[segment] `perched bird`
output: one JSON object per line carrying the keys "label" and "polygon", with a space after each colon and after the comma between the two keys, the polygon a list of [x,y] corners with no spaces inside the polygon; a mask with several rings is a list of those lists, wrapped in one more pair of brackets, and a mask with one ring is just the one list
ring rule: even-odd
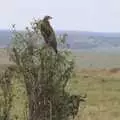
{"label": "perched bird", "polygon": [[50,45],[54,50],[56,53],[58,52],[57,47],[57,43],[55,33],[52,27],[49,22],[50,18],[51,19],[53,18],[49,16],[45,16],[41,22],[40,27],[41,33],[46,43]]}
{"label": "perched bird", "polygon": [[12,28],[15,28],[16,24],[12,24]]}

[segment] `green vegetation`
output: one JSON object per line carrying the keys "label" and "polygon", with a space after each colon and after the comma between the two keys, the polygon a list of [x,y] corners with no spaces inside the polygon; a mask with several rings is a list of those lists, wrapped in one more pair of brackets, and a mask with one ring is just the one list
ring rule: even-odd
{"label": "green vegetation", "polygon": [[[73,77],[71,79],[68,83],[66,89],[66,91],[70,92],[70,94],[74,94],[79,95],[86,93],[87,93],[87,101],[84,105],[83,103],[79,109],[79,112],[77,116],[76,115],[76,119],[81,120],[99,120],[103,119],[104,120],[119,120],[120,118],[120,94],[119,96],[120,90],[120,82],[119,78],[120,74],[119,72],[115,73],[111,73],[110,71],[105,70],[93,70],[95,71],[89,70],[86,70],[82,71],[76,71],[76,75]],[[25,92],[24,85],[20,83],[22,82],[17,80],[16,81],[14,84],[14,96],[15,94],[14,101],[15,104],[12,110],[12,114],[14,117],[18,116],[18,119],[21,120],[25,119],[27,114],[23,108],[25,108],[21,106],[24,106],[26,104],[25,101],[26,97],[25,96],[26,93]]]}
{"label": "green vegetation", "polygon": [[25,120],[43,120],[47,119],[54,120],[68,120],[72,117],[74,119],[78,112],[79,106],[81,102],[85,102],[84,97],[79,95],[71,94],[65,91],[66,86],[70,79],[73,73],[74,67],[74,61],[71,52],[67,50],[67,46],[64,39],[58,39],[58,43],[66,49],[59,50],[57,55],[49,45],[47,46],[41,43],[42,38],[40,33],[40,29],[35,25],[36,21],[31,24],[31,28],[27,27],[25,32],[16,32],[15,27],[13,33],[13,40],[8,49],[10,59],[13,63],[13,64],[6,66],[5,70],[2,72],[0,80],[1,94],[1,108],[0,115],[2,120],[16,119]]}

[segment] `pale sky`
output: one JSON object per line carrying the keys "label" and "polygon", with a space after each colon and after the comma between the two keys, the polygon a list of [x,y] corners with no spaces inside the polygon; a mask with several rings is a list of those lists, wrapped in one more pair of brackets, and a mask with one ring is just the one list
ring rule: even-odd
{"label": "pale sky", "polygon": [[27,24],[28,26],[29,22],[31,22],[34,17],[37,18],[41,18],[45,15],[49,15],[53,17],[54,18],[51,22],[51,23],[56,30],[77,30],[86,31],[105,32],[120,32],[120,0],[0,0],[0,18],[1,16],[0,25],[0,29],[10,29],[11,25],[15,23],[18,30],[19,29],[24,29]]}

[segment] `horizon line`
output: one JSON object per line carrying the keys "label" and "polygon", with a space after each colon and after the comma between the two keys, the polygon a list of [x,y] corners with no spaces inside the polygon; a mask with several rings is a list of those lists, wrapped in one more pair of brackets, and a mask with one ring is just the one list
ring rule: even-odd
{"label": "horizon line", "polygon": [[[59,32],[59,31],[63,32],[61,31],[65,32],[63,31],[70,32],[80,32],[93,33],[115,33],[120,34],[120,32],[103,32],[105,31],[101,32],[103,31],[99,31],[85,30],[79,30],[65,29],[56,29],[54,30]],[[11,31],[13,30],[7,29],[0,29],[0,31]],[[26,29],[17,29],[17,31],[24,31]]]}

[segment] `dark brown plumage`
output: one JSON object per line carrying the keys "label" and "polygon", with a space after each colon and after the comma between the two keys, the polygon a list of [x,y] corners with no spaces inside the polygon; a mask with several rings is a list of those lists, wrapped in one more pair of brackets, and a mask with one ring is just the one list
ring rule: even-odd
{"label": "dark brown plumage", "polygon": [[45,16],[42,21],[41,25],[40,26],[41,33],[44,38],[45,42],[51,46],[57,54],[58,51],[57,50],[57,43],[55,33],[52,27],[49,22],[50,18],[51,19],[53,18],[49,16]]}

